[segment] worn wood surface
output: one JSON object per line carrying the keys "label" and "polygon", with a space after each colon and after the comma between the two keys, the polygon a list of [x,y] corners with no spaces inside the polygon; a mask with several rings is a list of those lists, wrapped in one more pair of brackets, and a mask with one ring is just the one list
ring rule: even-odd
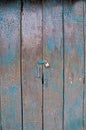
{"label": "worn wood surface", "polygon": [[[20,0],[22,1],[16,0],[12,1],[8,0],[3,0],[5,1],[0,2],[0,130],[86,130],[86,77],[86,41],[86,0]],[[44,60],[47,60],[50,66],[47,69],[44,64]]]}
{"label": "worn wood surface", "polygon": [[21,94],[20,77],[20,2],[19,2],[15,0],[14,2],[10,2],[10,0],[8,1],[0,1],[0,96],[1,118],[1,126],[0,130],[21,130]]}
{"label": "worn wood surface", "polygon": [[49,68],[43,67],[44,81],[43,98],[44,96],[43,101],[44,121],[44,130],[62,130],[62,125],[63,103],[63,44],[62,27],[62,8],[61,1],[59,0],[53,0],[55,1],[49,0],[47,0],[43,2],[43,60],[47,60],[50,65],[50,67]]}
{"label": "worn wood surface", "polygon": [[84,45],[83,28],[83,1],[79,1],[71,2],[71,0],[68,4],[65,0],[64,3],[64,37],[65,57],[65,72],[64,97],[64,130],[83,130],[83,98],[84,80]]}
{"label": "worn wood surface", "polygon": [[40,1],[36,0],[30,1],[26,0],[24,3],[23,7],[22,18],[22,79],[23,97],[23,129],[26,130],[41,130],[42,128],[42,78],[41,80],[42,74],[42,67],[38,64],[42,58],[42,9]]}
{"label": "worn wood surface", "polygon": [[84,0],[84,36],[85,50],[85,80],[84,93],[84,99],[83,97],[84,101],[84,130],[86,129],[86,0]]}

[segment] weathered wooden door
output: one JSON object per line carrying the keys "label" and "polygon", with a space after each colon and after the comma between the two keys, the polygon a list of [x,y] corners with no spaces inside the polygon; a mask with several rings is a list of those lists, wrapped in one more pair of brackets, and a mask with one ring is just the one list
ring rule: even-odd
{"label": "weathered wooden door", "polygon": [[86,35],[86,4],[85,0],[20,0],[22,1],[16,0],[13,1],[9,0],[0,1],[0,130],[86,130],[86,74],[86,55],[86,47],[85,43]]}

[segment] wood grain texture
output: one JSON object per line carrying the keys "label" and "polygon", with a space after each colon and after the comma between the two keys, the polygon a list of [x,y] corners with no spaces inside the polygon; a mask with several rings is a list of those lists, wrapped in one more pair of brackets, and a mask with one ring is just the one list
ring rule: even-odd
{"label": "wood grain texture", "polygon": [[85,82],[84,95],[84,130],[86,129],[86,0],[84,0],[84,35],[85,49]]}
{"label": "wood grain texture", "polygon": [[2,126],[1,130],[21,130],[21,95],[20,78],[20,2],[15,0],[14,2],[5,0],[5,1],[0,2],[0,88],[1,112],[1,128]]}
{"label": "wood grain texture", "polygon": [[[23,127],[24,125],[23,129],[26,130],[41,130],[42,128],[42,78],[41,80],[42,74],[42,68],[40,64],[40,70],[39,68],[39,64],[38,66],[37,62],[42,59],[42,11],[41,4],[39,0],[37,0],[29,1],[27,0],[25,1],[24,2],[22,17],[22,79],[23,97]],[[40,74],[40,78],[39,76]]]}
{"label": "wood grain texture", "polygon": [[50,67],[48,68],[43,67],[44,79],[44,87],[43,92],[44,102],[43,106],[44,110],[44,130],[62,130],[62,121],[63,97],[63,45],[62,28],[62,8],[61,1],[59,0],[53,0],[55,1],[49,0],[47,0],[43,2],[43,59],[46,60],[47,60],[50,65]]}
{"label": "wood grain texture", "polygon": [[83,28],[83,1],[74,1],[72,4],[71,0],[68,4],[65,0],[64,3],[64,37],[65,55],[65,87],[64,96],[65,94],[64,101],[64,130],[83,130],[83,94],[84,82],[83,84],[84,78],[84,45]]}

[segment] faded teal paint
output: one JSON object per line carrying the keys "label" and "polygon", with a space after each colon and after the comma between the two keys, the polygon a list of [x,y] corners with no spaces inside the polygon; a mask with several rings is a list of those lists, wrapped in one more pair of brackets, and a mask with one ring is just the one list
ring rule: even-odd
{"label": "faded teal paint", "polygon": [[[83,53],[83,48],[82,48],[83,45],[82,45],[83,43],[80,41],[77,42],[77,44],[75,45],[73,42],[72,44],[68,44],[67,47],[65,48],[65,51],[66,53],[70,53],[72,50],[75,49],[75,46],[76,46],[77,49],[77,54],[78,54],[78,56],[82,56]],[[77,46],[76,45],[77,45]]]}
{"label": "faded teal paint", "polygon": [[8,65],[9,63],[13,63],[14,59],[15,59],[16,55],[14,50],[8,50],[6,54],[1,56],[0,57],[0,63],[4,65]]}
{"label": "faded teal paint", "polygon": [[[25,122],[24,129],[28,130],[26,129],[31,130],[40,130],[39,125],[39,123],[32,122],[28,122],[27,125]],[[40,123],[40,125],[41,125],[41,124]]]}
{"label": "faded teal paint", "polygon": [[[67,129],[74,130],[81,130],[82,128],[82,119],[77,119],[75,120],[71,119],[73,120],[69,121],[68,120],[67,127],[65,127],[65,130],[69,130]],[[73,112],[73,114],[74,114],[74,113]]]}
{"label": "faded teal paint", "polygon": [[10,89],[10,94],[14,95],[17,90],[17,86],[15,85],[13,85]]}
{"label": "faded teal paint", "polygon": [[71,67],[72,73],[76,72],[77,74],[80,70],[80,69],[76,62],[73,62],[71,65]]}
{"label": "faded teal paint", "polygon": [[52,37],[49,37],[48,39],[48,43],[47,44],[48,48],[51,52],[54,51],[54,43]]}
{"label": "faded teal paint", "polygon": [[[82,95],[84,94],[79,94],[81,95],[78,95],[75,99],[73,103],[72,102],[68,102],[68,105],[65,110],[66,112],[67,117],[65,118],[70,119],[65,122],[66,123],[65,126],[65,130],[81,130],[82,128],[83,121],[81,116],[81,112],[80,114],[79,112],[82,106],[83,100],[82,99]],[[72,89],[78,89],[76,90],[80,89],[81,85],[80,87],[80,83],[76,83],[78,82],[74,83],[72,83],[74,84],[69,86],[70,88],[71,93],[72,91]],[[74,119],[74,113],[76,115]]]}
{"label": "faded teal paint", "polygon": [[81,57],[83,53],[83,49],[80,47],[78,47],[77,52],[78,56]]}
{"label": "faded teal paint", "polygon": [[63,46],[64,45],[60,46],[60,55],[62,59],[63,57]]}
{"label": "faded teal paint", "polygon": [[10,95],[8,94],[14,95],[17,91],[17,87],[18,86],[14,85],[12,86],[8,89],[4,90],[3,93],[5,95]]}
{"label": "faded teal paint", "polygon": [[52,87],[53,92],[56,92],[57,94],[58,90],[58,86],[55,84],[53,84]]}
{"label": "faded teal paint", "polygon": [[69,44],[65,49],[66,54],[67,53],[70,53],[73,49]]}
{"label": "faded teal paint", "polygon": [[[17,37],[15,38],[15,34],[14,36],[16,29],[20,29],[18,27],[18,23],[14,20],[17,18],[15,14],[14,16],[14,12],[16,12],[17,15],[19,12],[20,11],[16,9],[14,4],[13,3],[10,5],[10,9],[9,7],[9,3],[4,9],[4,12],[2,8],[0,8],[0,38],[1,36],[0,41],[1,45],[0,46],[1,48],[3,43],[6,48],[6,50],[2,52],[6,54],[1,54],[0,57],[0,63],[4,65],[9,65],[7,64],[12,63],[16,55],[15,48],[16,50],[16,43],[18,46],[19,42],[17,40],[16,41]],[[14,8],[16,11],[13,11]],[[9,13],[6,13],[7,12]]]}
{"label": "faded teal paint", "polygon": [[60,70],[60,75],[59,75],[62,81],[63,77],[63,69]]}
{"label": "faded teal paint", "polygon": [[39,59],[38,64],[40,65],[44,64],[44,61],[41,59]]}
{"label": "faded teal paint", "polygon": [[61,55],[62,53],[62,48],[61,48],[59,43],[57,38],[57,40],[56,40],[52,38],[52,36],[48,38],[47,47],[48,45],[48,50],[52,52],[53,51],[56,49],[54,48],[59,49],[60,49]]}
{"label": "faded teal paint", "polygon": [[77,53],[80,58],[83,54],[83,47],[82,49],[83,44],[81,40],[79,40],[77,44],[78,45],[77,52]]}
{"label": "faded teal paint", "polygon": [[12,119],[15,118],[15,114],[16,113],[12,112],[12,107],[8,116],[11,120]]}
{"label": "faded teal paint", "polygon": [[[33,69],[30,71],[32,75],[36,77],[36,78],[40,78],[39,72],[40,70],[40,65],[43,65],[44,63],[44,61],[40,60],[39,60]],[[27,75],[28,77],[30,73],[28,73]],[[24,79],[23,78],[23,80],[24,80]]]}
{"label": "faded teal paint", "polygon": [[[70,15],[71,13],[68,15],[71,17],[66,17],[65,15],[65,22],[69,21],[69,22],[73,21],[71,22],[83,22],[83,18],[79,17],[81,16],[73,17]],[[85,19],[84,21],[86,21]]]}
{"label": "faded teal paint", "polygon": [[39,78],[40,78],[39,71],[40,67],[39,69],[40,66],[37,64],[35,68],[36,72],[36,77]]}
{"label": "faded teal paint", "polygon": [[57,0],[52,0],[52,2],[55,6],[57,4]]}
{"label": "faded teal paint", "polygon": [[71,14],[72,8],[72,6],[68,6],[68,7],[64,9],[64,15],[66,16],[67,14],[67,16]]}

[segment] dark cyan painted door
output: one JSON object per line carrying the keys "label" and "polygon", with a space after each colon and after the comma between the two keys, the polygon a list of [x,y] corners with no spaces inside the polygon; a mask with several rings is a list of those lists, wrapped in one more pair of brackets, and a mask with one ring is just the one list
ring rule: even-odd
{"label": "dark cyan painted door", "polygon": [[86,55],[86,1],[84,0],[20,0],[1,0],[0,3],[0,130],[86,130]]}

